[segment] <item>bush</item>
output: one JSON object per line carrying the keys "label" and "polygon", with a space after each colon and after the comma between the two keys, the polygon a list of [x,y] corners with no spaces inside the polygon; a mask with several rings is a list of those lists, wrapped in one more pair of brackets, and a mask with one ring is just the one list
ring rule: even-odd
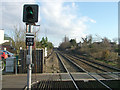
{"label": "bush", "polygon": [[102,57],[102,52],[93,52],[95,53],[90,53],[91,56],[96,59],[101,59]]}
{"label": "bush", "polygon": [[106,50],[102,51],[102,59],[107,60],[108,60],[110,55],[110,51],[109,50]]}
{"label": "bush", "polygon": [[118,53],[114,52],[110,52],[110,54],[108,55],[110,55],[108,60],[111,61],[117,61],[118,57]]}

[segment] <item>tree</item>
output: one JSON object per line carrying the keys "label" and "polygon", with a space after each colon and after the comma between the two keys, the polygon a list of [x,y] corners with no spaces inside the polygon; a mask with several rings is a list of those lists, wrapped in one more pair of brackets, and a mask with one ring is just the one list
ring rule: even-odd
{"label": "tree", "polygon": [[104,37],[102,40],[102,48],[108,50],[112,49],[111,48],[111,46],[110,42],[111,42],[108,38]]}
{"label": "tree", "polygon": [[46,37],[45,39],[44,36],[40,42],[41,44],[42,49],[43,48],[44,48],[48,46],[47,44],[48,42],[48,38]]}
{"label": "tree", "polygon": [[65,36],[63,39],[63,41],[60,45],[59,47],[61,50],[65,50],[71,47],[71,43],[69,42],[69,38]]}
{"label": "tree", "polygon": [[62,42],[59,47],[61,50],[65,50],[71,47],[71,46],[70,42]]}
{"label": "tree", "polygon": [[43,48],[47,47],[47,49],[52,49],[53,48],[53,44],[50,42],[48,42],[48,38],[46,37],[42,37],[42,40],[40,42],[36,42],[36,45],[40,47],[38,48]]}
{"label": "tree", "polygon": [[26,47],[25,42],[25,29],[24,29],[19,26],[19,28],[16,26],[14,26],[14,36],[13,34],[14,45],[13,46],[15,47],[17,55],[18,53],[19,55],[20,49],[20,47],[25,48]]}
{"label": "tree", "polygon": [[67,36],[66,38],[66,34],[64,38],[63,37],[63,42],[69,42],[69,38]]}
{"label": "tree", "polygon": [[89,35],[84,38],[81,39],[83,40],[82,47],[80,49],[81,52],[85,53],[90,54],[91,50],[93,46],[92,41],[93,43],[93,40],[92,35]]}
{"label": "tree", "polygon": [[48,49],[52,49],[53,48],[53,44],[51,42],[47,42],[47,45]]}
{"label": "tree", "polygon": [[76,47],[77,45],[76,40],[74,39],[72,39],[68,42],[70,42],[72,47]]}

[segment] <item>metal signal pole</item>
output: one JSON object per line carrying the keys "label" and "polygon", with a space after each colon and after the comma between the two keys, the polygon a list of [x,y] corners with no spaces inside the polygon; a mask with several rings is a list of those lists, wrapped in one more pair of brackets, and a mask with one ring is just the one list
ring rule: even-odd
{"label": "metal signal pole", "polygon": [[[27,72],[27,86],[28,90],[31,90],[31,79],[32,67],[32,46],[28,46],[28,56],[30,57],[26,57],[29,59],[29,63],[27,69],[28,67]],[[27,28],[29,29],[27,29],[29,34],[30,32],[31,34],[31,24],[29,24]]]}
{"label": "metal signal pole", "polygon": [[31,33],[32,29],[31,31],[31,26],[35,24],[37,21],[38,23],[38,10],[39,8],[37,4],[25,4],[23,8],[23,22],[27,23],[26,24],[26,46],[28,46],[28,53],[26,62],[27,66],[27,86],[28,90],[31,90],[31,80],[32,66],[33,66],[32,63],[32,47],[34,44],[34,34]]}

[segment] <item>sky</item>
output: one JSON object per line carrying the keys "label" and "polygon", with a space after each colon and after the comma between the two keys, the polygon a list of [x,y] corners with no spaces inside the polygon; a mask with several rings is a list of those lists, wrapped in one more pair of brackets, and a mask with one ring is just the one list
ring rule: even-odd
{"label": "sky", "polygon": [[33,0],[30,1],[32,2],[2,2],[0,5],[1,8],[0,9],[2,12],[1,17],[3,18],[0,18],[1,20],[0,29],[4,29],[6,34],[7,34],[12,37],[13,35],[12,31],[14,30],[14,26],[17,25],[22,26],[20,27],[25,27],[25,23],[22,22],[23,14],[23,5],[27,3],[34,3],[39,5],[39,22],[36,24],[40,24],[40,28],[36,27],[37,28],[41,30],[38,33],[38,35],[39,39],[40,39],[47,36],[49,41],[51,41],[54,45],[55,46],[59,46],[60,42],[62,42],[62,41],[65,36],[65,35],[71,39],[76,39],[78,43],[79,42],[81,41],[81,37],[86,37],[84,36],[92,34],[94,38],[96,35],[100,38],[106,37],[112,40],[113,38],[117,38],[118,36],[118,2],[72,2],[74,1],[66,2],[44,2],[41,0],[40,2]]}

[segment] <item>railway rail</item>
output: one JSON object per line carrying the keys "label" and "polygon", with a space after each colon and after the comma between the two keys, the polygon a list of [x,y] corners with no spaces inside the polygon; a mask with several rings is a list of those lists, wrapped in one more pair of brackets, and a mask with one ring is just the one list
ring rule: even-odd
{"label": "railway rail", "polygon": [[75,55],[74,56],[72,55],[67,54],[66,56],[68,56],[73,59],[80,61],[90,66],[100,70],[104,72],[108,72],[108,71],[113,73],[116,72],[120,72],[120,69],[118,68],[113,67],[105,65],[102,64],[91,60],[86,59],[82,59],[79,57]]}
{"label": "railway rail", "polygon": [[[55,50],[56,55],[61,65],[64,70],[65,73],[67,73],[70,79],[70,81],[66,81],[66,83],[62,81],[55,81],[51,79],[52,80],[49,80],[45,81],[47,80],[39,81],[41,82],[37,83],[37,86],[35,85],[38,89],[50,89],[52,88],[63,89],[61,88],[65,89],[67,85],[67,88],[73,88],[77,90],[81,89],[82,88],[81,84],[82,85],[84,86],[82,82],[80,81],[79,83],[78,79],[77,81],[73,75],[73,72],[81,72],[86,74],[92,78],[97,82],[96,87],[96,89],[98,85],[99,86],[103,88],[105,88],[111,90],[113,89],[105,83],[103,82],[105,81],[100,80],[90,72],[85,69],[79,65],[79,64],[74,61],[75,60],[79,61],[78,57],[74,57],[69,55],[63,54],[65,53],[60,53],[59,51]],[[108,71],[104,70],[103,69],[96,66],[95,66],[89,62],[87,64],[87,62],[85,63],[93,68],[95,68],[95,69],[103,72],[107,72]],[[105,78],[109,78],[108,77],[108,76],[106,77],[106,75],[101,74],[97,74]],[[86,85],[85,85],[86,87],[88,86]],[[33,87],[34,89],[34,84]]]}
{"label": "railway rail", "polygon": [[[115,67],[110,66],[99,63],[92,60],[87,59],[83,59],[89,62],[103,67],[106,68],[119,72],[120,72],[120,69]],[[77,55],[73,55],[76,56],[74,57],[81,58],[81,57]]]}
{"label": "railway rail", "polygon": [[[71,55],[66,55],[65,53],[64,56],[66,56],[67,58],[70,58],[72,60],[78,63],[78,61],[81,62],[87,65],[87,66],[92,67],[94,70],[96,72],[97,71],[97,73],[100,73],[99,75],[102,76],[103,78],[106,78],[106,79],[113,79],[113,78],[103,73],[106,72],[110,74],[114,74],[114,75],[117,75],[118,77],[120,77],[119,73],[120,74],[120,72],[110,72],[112,68],[112,67],[110,68],[106,66],[107,67],[107,69],[105,69],[105,65],[103,65],[103,67],[102,67],[102,64],[101,64],[98,66],[98,64],[92,63],[85,60],[82,60],[82,59]],[[112,71],[115,71],[115,70],[118,71],[119,69],[115,69],[114,67]],[[63,53],[61,53],[63,55]],[[89,70],[86,70],[89,71]],[[100,67],[101,66],[101,67]],[[102,67],[102,68],[101,67]],[[110,69],[110,70],[109,70]],[[101,74],[102,73],[102,74]],[[116,78],[117,79],[117,78]]]}
{"label": "railway rail", "polygon": [[110,90],[113,90],[111,88],[101,81],[92,75],[90,74],[92,73],[90,73],[81,67],[76,63],[71,60],[62,54],[60,53],[58,54],[57,52],[57,54],[59,58],[63,64],[63,65],[65,68],[71,79],[77,90],[79,90],[78,85],[77,86],[76,82],[73,77],[71,73],[70,71],[69,73],[69,71],[64,63],[59,55],[61,55],[61,56],[65,58],[63,59],[66,59],[77,67],[84,71],[86,73],[97,81],[105,87]]}
{"label": "railway rail", "polygon": [[62,63],[66,71],[69,75],[69,76],[71,79],[76,89],[79,90],[79,89],[76,83],[75,82],[75,81],[72,75],[69,71],[64,63],[58,54],[59,53],[56,53],[59,59]]}

